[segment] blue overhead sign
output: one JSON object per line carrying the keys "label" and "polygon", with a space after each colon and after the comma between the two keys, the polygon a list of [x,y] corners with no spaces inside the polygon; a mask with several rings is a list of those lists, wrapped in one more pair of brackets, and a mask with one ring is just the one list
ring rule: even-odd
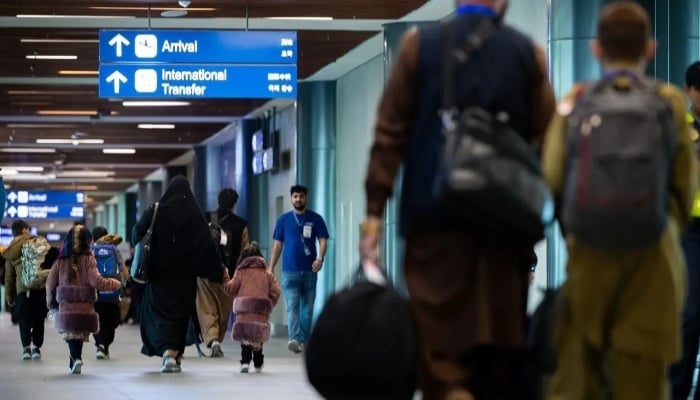
{"label": "blue overhead sign", "polygon": [[32,204],[36,205],[49,204],[84,204],[85,200],[85,196],[83,192],[69,191],[9,191],[7,194],[7,206],[19,204]]}
{"label": "blue overhead sign", "polygon": [[84,206],[81,204],[24,204],[22,205],[9,205],[5,212],[5,216],[13,219],[17,218],[24,219],[79,219],[84,218]]}
{"label": "blue overhead sign", "polygon": [[99,35],[99,63],[137,62],[154,63],[173,63],[268,64],[297,64],[297,32],[275,31],[214,31],[146,30],[142,31],[132,30],[100,30]]}
{"label": "blue overhead sign", "polygon": [[220,65],[206,64],[198,65],[176,64],[102,64],[99,68],[99,97],[135,98],[295,98],[297,91],[297,68],[293,65]]}

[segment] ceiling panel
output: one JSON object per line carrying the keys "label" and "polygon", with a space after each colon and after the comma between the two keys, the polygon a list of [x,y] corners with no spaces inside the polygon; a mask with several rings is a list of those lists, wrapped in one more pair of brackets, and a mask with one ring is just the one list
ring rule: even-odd
{"label": "ceiling panel", "polygon": [[[46,23],[47,27],[34,28],[18,27],[16,15],[51,15],[53,22],[63,16],[72,16],[70,21],[80,21],[76,16],[91,17],[90,21],[100,21],[99,16],[163,19],[161,12],[181,10],[176,0],[53,0],[2,0],[0,4],[0,45],[3,55],[0,65],[0,167],[21,163],[42,166],[48,171],[60,175],[61,171],[113,169],[114,175],[106,179],[61,178],[39,181],[15,182],[10,175],[4,179],[15,189],[53,189],[74,186],[94,187],[93,203],[104,201],[109,193],[124,190],[218,132],[236,117],[244,116],[263,105],[266,101],[233,99],[201,100],[187,100],[190,104],[184,107],[124,107],[120,100],[99,98],[97,92],[97,76],[93,74],[71,75],[59,74],[63,70],[94,71],[98,69],[98,28],[75,27]],[[397,19],[422,6],[427,0],[360,1],[356,0],[294,0],[216,1],[193,0],[182,18],[196,22],[222,18],[331,17],[336,20],[390,20]],[[298,75],[300,79],[307,78],[379,32],[370,30],[353,30],[345,25],[336,29],[329,30],[307,29],[298,30]],[[51,145],[37,144],[37,139],[103,139],[105,144],[85,145],[81,144]],[[31,60],[26,57],[37,54],[61,54],[76,55],[78,59],[59,61]],[[137,128],[139,122],[170,123],[175,115],[179,120],[172,129],[147,130]],[[38,147],[56,148],[56,153],[46,154],[4,152],[8,148]],[[136,153],[129,155],[110,155],[101,153],[103,147],[126,147],[136,149]],[[86,112],[90,115],[47,117],[39,113],[58,110]],[[70,43],[36,43],[37,39],[43,40],[70,39],[79,41]]]}

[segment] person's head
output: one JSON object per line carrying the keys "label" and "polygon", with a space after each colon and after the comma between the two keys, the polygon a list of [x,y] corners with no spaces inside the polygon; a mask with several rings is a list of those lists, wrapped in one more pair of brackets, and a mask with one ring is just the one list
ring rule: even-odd
{"label": "person's head", "polygon": [[92,231],[92,236],[95,241],[99,240],[99,239],[108,234],[108,232],[106,228],[102,226],[97,226],[99,227],[95,227]]}
{"label": "person's head", "polygon": [[304,211],[306,207],[308,189],[301,185],[295,185],[290,188],[291,201],[293,206],[295,210],[300,211]]}
{"label": "person's head", "polygon": [[237,202],[239,197],[237,192],[234,189],[228,188],[221,190],[218,196],[218,204],[219,208],[226,209],[233,209]]}
{"label": "person's head", "polygon": [[262,254],[259,245],[256,241],[252,241],[246,246],[242,249],[238,260],[236,265],[240,265],[243,260],[250,257],[262,257]]}
{"label": "person's head", "polygon": [[76,258],[79,254],[90,253],[91,246],[93,239],[91,232],[83,225],[74,225],[68,232],[64,240],[59,256],[61,258],[69,258],[67,257]]}
{"label": "person's head", "polygon": [[650,18],[647,12],[642,6],[631,0],[620,0],[607,5],[602,10],[598,21],[597,38],[591,43],[593,53],[603,64],[620,63],[635,65],[639,65],[653,58],[657,43],[652,38]]}
{"label": "person's head", "polygon": [[13,236],[19,236],[29,231],[29,225],[24,220],[18,219],[12,222],[11,228]]}
{"label": "person's head", "polygon": [[691,107],[696,116],[700,117],[700,61],[697,61],[688,67],[686,71],[685,78],[685,91],[691,103]]}

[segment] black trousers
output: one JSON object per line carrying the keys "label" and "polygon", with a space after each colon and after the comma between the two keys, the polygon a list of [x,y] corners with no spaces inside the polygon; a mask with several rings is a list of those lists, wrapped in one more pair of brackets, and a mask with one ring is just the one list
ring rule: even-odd
{"label": "black trousers", "polygon": [[82,357],[83,341],[79,339],[73,339],[65,341],[67,342],[71,359],[72,360],[82,359]]}
{"label": "black trousers", "polygon": [[107,351],[114,340],[115,336],[115,331],[121,322],[119,304],[116,302],[101,302],[99,301],[95,303],[95,310],[98,314],[99,320],[99,331],[93,335],[96,346],[103,345]]}
{"label": "black trousers", "polygon": [[255,349],[249,345],[245,345],[241,344],[241,364],[249,364],[252,360],[254,364],[254,367],[258,368],[263,365],[264,356],[262,351],[262,347],[259,349]]}
{"label": "black trousers", "polygon": [[44,340],[44,335],[45,331],[44,326],[45,319],[48,312],[46,304],[46,293],[44,289],[32,290],[18,294],[13,309],[13,313],[18,322],[21,342],[23,347],[27,347],[32,344],[36,347],[42,347]]}

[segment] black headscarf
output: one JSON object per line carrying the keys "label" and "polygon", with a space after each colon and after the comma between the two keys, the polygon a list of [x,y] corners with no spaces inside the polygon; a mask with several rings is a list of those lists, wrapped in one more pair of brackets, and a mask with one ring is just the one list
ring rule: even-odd
{"label": "black headscarf", "polygon": [[[188,181],[184,176],[176,176],[170,182],[165,192],[159,201],[158,211],[154,225],[154,251],[158,260],[158,270],[167,271],[166,275],[171,276],[195,275],[220,282],[222,278],[222,264],[208,228],[203,212],[195,200]],[[140,221],[137,228],[149,225],[152,214],[152,208],[144,214],[142,218],[150,218],[146,221]],[[145,231],[144,229],[137,236],[141,237]]]}

